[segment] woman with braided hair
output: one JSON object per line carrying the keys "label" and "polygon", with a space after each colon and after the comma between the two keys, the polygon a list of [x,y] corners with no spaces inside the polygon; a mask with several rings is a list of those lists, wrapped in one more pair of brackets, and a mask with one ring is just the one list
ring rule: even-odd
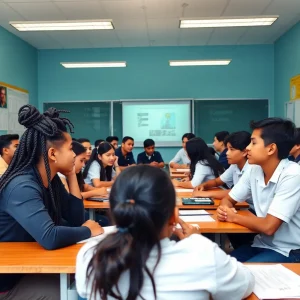
{"label": "woman with braided hair", "polygon": [[[20,141],[19,145],[7,170],[0,179],[0,242],[31,242],[35,241],[45,248],[50,250],[68,246],[87,238],[100,234],[104,231],[99,224],[93,221],[84,222],[84,209],[82,199],[76,177],[74,164],[75,154],[72,149],[72,139],[66,129],[72,130],[73,125],[68,119],[58,116],[61,111],[51,108],[41,115],[35,107],[26,105],[19,109],[19,123],[27,128]],[[42,299],[59,299],[59,282],[56,277],[28,275],[24,277],[20,274],[13,275],[3,274],[0,278],[0,299],[8,300],[13,299],[31,300]],[[67,193],[56,172],[64,174],[67,178],[69,183],[70,193]]]}

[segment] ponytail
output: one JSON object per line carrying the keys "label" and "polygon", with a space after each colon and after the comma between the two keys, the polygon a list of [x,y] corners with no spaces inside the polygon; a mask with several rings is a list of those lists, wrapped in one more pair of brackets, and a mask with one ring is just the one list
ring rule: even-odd
{"label": "ponytail", "polygon": [[[100,294],[101,300],[107,300],[109,296],[119,300],[124,299],[118,286],[119,279],[124,272],[128,272],[129,280],[129,288],[126,299],[129,300],[134,300],[139,297],[144,299],[140,293],[144,282],[144,275],[148,276],[151,282],[155,299],[157,298],[156,287],[153,274],[161,258],[161,249],[160,240],[161,232],[174,212],[176,197],[174,188],[170,180],[164,171],[148,166],[143,165],[129,168],[123,171],[117,178],[112,188],[110,196],[110,201],[111,213],[113,220],[117,227],[117,232],[109,235],[95,247],[94,256],[88,265],[87,274],[87,279],[92,285],[92,293],[96,299]],[[150,270],[147,266],[146,263],[150,253],[154,247],[157,251],[157,259],[154,268]]]}

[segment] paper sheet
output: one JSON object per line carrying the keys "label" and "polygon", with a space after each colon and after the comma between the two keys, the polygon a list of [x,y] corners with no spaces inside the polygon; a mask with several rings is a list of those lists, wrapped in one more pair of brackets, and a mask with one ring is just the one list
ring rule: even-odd
{"label": "paper sheet", "polygon": [[180,216],[189,215],[206,215],[211,214],[205,210],[200,209],[198,210],[179,210],[179,214]]}
{"label": "paper sheet", "polygon": [[211,216],[207,215],[196,215],[192,216],[180,216],[180,217],[183,221],[188,223],[197,222],[215,222],[215,221]]}
{"label": "paper sheet", "polygon": [[254,294],[260,299],[277,299],[296,298],[300,298],[300,276],[291,271],[280,264],[274,265],[244,265],[251,271],[255,278]]}
{"label": "paper sheet", "polygon": [[178,193],[191,193],[195,190],[191,189],[179,188],[175,188],[175,191]]}
{"label": "paper sheet", "polygon": [[177,172],[188,173],[190,172],[190,169],[176,169]]}

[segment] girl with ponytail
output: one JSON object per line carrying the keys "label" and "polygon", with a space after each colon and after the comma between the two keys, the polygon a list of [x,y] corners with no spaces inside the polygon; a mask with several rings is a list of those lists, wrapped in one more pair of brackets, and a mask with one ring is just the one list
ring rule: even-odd
{"label": "girl with ponytail", "polygon": [[[186,299],[193,300],[224,299],[239,300],[249,295],[252,291],[254,284],[254,278],[250,271],[240,263],[223,252],[218,245],[199,234],[199,229],[188,225],[179,219],[176,210],[176,194],[170,178],[163,170],[145,165],[139,165],[124,170],[117,178],[111,190],[110,197],[110,207],[112,219],[116,226],[116,232],[105,235],[99,240],[90,242],[83,246],[77,256],[76,275],[77,290],[80,296],[92,300],[110,300],[114,299],[125,300],[145,299],[143,300],[162,299],[167,300]],[[182,240],[177,243],[169,239],[173,232]],[[174,226],[179,222],[181,229]]]}
{"label": "girl with ponytail", "polygon": [[[104,231],[99,224],[93,221],[84,222],[84,208],[75,173],[74,162],[75,155],[72,149],[72,139],[66,129],[72,130],[73,126],[68,119],[60,117],[60,111],[53,108],[48,109],[44,114],[40,114],[36,108],[30,105],[25,105],[19,109],[19,123],[27,128],[22,137],[19,145],[7,170],[0,179],[0,242],[37,242],[45,248],[50,250],[68,246],[74,244],[83,239],[99,234]],[[59,287],[51,289],[47,285],[54,287],[48,280],[41,279],[42,286],[35,283],[40,282],[39,278],[47,278],[39,275],[38,280],[35,276],[12,275],[4,274],[0,276],[0,293],[8,293],[14,297],[6,299],[59,299],[59,294],[55,297],[53,293],[59,292]],[[67,193],[57,174],[59,172],[67,177],[69,183],[70,193]],[[26,287],[30,295],[20,287]]]}

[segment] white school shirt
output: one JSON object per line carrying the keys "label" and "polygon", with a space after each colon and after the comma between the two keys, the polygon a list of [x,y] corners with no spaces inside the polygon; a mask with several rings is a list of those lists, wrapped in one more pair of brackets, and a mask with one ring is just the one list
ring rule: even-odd
{"label": "white school shirt", "polygon": [[196,165],[194,175],[191,181],[191,183],[194,188],[202,183],[212,179],[215,179],[215,176],[211,167],[203,165],[203,163],[207,163],[204,161],[199,161]]}
{"label": "white school shirt", "polygon": [[184,164],[186,165],[191,163],[189,158],[185,150],[183,149],[185,148],[181,148],[177,153],[175,156],[170,162],[171,164],[171,162]]}
{"label": "white school shirt", "polygon": [[[156,287],[157,299],[170,300],[180,300],[184,299],[193,300],[206,300],[210,299],[210,294],[214,300],[222,300],[227,299],[234,300],[238,300],[242,299],[250,294],[254,285],[254,278],[250,271],[243,265],[230,256],[225,254],[217,245],[201,235],[195,234],[177,243],[166,238],[160,241],[162,252],[160,261],[155,271],[154,276]],[[79,252],[77,257],[76,270],[76,283],[77,291],[81,297],[93,300],[100,300],[99,295],[97,298],[91,297],[91,284],[86,282],[86,272],[88,264],[93,256],[95,246],[98,241],[92,241],[83,246]],[[150,300],[154,299],[153,289],[149,277],[145,274],[141,294],[144,299]],[[121,276],[118,285],[120,291],[123,299],[126,299],[129,286],[129,272],[125,271]],[[148,267],[151,273],[157,260],[157,249],[155,248],[150,253],[147,263]],[[114,299],[108,295],[108,300]]]}
{"label": "white school shirt", "polygon": [[[90,166],[87,176],[84,180],[86,184],[93,186],[93,184],[92,180],[95,179],[99,179],[100,181],[100,172],[101,168],[100,164],[96,161],[93,161],[91,165]],[[112,178],[114,178],[116,174],[114,169],[112,169]]]}
{"label": "white school shirt", "polygon": [[[253,165],[250,165],[247,160],[241,171],[237,165],[238,164],[232,164],[224,173],[220,175],[220,179],[230,188],[236,185],[242,176],[245,172],[252,168]],[[254,206],[253,201],[251,195],[246,201],[249,205],[252,210],[254,210]]]}
{"label": "white school shirt", "polygon": [[282,225],[278,229],[273,236],[269,236],[262,233],[256,236],[252,246],[257,247],[271,249],[288,257],[291,250],[300,248],[300,166],[283,158],[277,167],[267,185],[265,185],[263,169],[259,166],[253,165],[250,171],[245,173],[239,181],[233,188],[229,194],[230,197],[236,201],[240,202],[252,195],[255,210],[258,217],[265,217],[269,214],[283,221]]}

